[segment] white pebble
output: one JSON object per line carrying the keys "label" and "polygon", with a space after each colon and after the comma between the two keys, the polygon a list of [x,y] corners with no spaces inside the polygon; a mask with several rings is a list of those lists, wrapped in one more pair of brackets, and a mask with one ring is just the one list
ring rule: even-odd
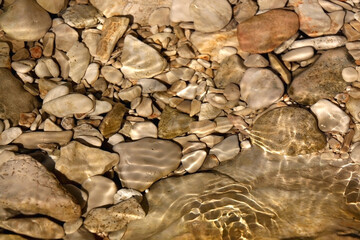
{"label": "white pebble", "polygon": [[309,59],[314,55],[314,49],[311,47],[303,47],[293,50],[292,50],[286,53],[282,56],[282,60],[285,61],[291,62],[296,61],[301,61]]}

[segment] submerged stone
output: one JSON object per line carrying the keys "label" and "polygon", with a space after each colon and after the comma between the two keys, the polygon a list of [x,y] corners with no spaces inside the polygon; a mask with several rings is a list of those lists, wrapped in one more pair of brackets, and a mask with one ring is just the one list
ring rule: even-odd
{"label": "submerged stone", "polygon": [[168,106],[166,106],[161,115],[161,117],[158,128],[158,134],[160,138],[169,139],[171,139],[175,137],[180,136],[184,134],[190,130],[190,124],[193,120],[193,118],[189,117],[189,115],[179,112],[179,111]]}

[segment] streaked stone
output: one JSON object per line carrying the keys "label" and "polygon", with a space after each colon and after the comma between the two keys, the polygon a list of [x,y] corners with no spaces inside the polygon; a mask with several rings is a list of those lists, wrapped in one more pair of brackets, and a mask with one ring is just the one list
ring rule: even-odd
{"label": "streaked stone", "polygon": [[240,150],[239,143],[237,135],[233,135],[226,138],[222,141],[211,148],[209,154],[214,154],[218,159],[221,162],[229,160],[233,158],[238,154]]}
{"label": "streaked stone", "polygon": [[311,47],[302,47],[304,48],[300,48],[293,50],[292,50],[286,53],[281,57],[283,61],[293,62],[294,61],[301,61],[309,59],[314,56],[314,49]]}
{"label": "streaked stone", "polygon": [[324,132],[339,132],[343,134],[347,132],[349,128],[350,118],[347,114],[336,105],[329,101],[324,99],[322,99],[318,101],[318,102],[311,106],[311,110],[316,116],[318,121],[318,125],[320,129]]}
{"label": "streaked stone", "polygon": [[66,144],[70,141],[73,135],[73,131],[57,131],[55,132],[25,132],[21,134],[18,138],[13,141],[13,143],[19,144],[28,149],[38,149],[38,145],[43,144],[55,143],[60,145],[61,146],[65,145]]}
{"label": "streaked stone", "polygon": [[186,154],[191,152],[199,150],[203,150],[206,149],[206,144],[202,142],[192,141],[190,141],[183,144],[182,154]]}
{"label": "streaked stone", "polygon": [[83,76],[84,76],[88,66],[90,62],[90,56],[88,48],[82,43],[76,41],[66,54],[69,59],[69,68],[70,66],[69,75],[70,77],[74,82],[79,83]]}
{"label": "streaked stone", "polygon": [[179,146],[171,141],[149,138],[145,138],[140,140],[131,142],[120,143],[114,146],[113,150],[121,155],[120,163],[115,168],[115,170],[118,174],[122,184],[124,187],[131,188],[141,191],[143,191],[152,185],[156,181],[174,171],[179,166],[181,157],[181,150]]}
{"label": "streaked stone", "polygon": [[192,173],[196,172],[202,165],[207,155],[206,151],[202,150],[199,150],[185,154],[181,159],[181,162],[187,172]]}
{"label": "streaked stone", "polygon": [[167,89],[166,85],[165,85],[159,81],[155,79],[148,79],[144,78],[146,79],[139,79],[137,82],[137,84],[141,86],[142,92],[143,93],[152,93],[157,92],[166,91]]}
{"label": "streaked stone", "polygon": [[233,83],[238,84],[243,76],[246,69],[245,65],[244,67],[243,60],[237,55],[233,55],[224,59],[221,63],[220,67],[217,72],[214,79],[214,82],[217,88],[225,88],[229,83]]}
{"label": "streaked stone", "polygon": [[157,128],[154,123],[147,121],[145,122],[138,122],[133,125],[130,131],[130,136],[132,140],[137,140],[148,137],[155,138],[157,138]]}
{"label": "streaked stone", "polygon": [[167,65],[167,61],[154,49],[131,35],[128,35],[125,37],[123,50],[121,58],[121,62],[123,66],[121,70],[127,78],[139,79],[142,78],[150,78],[160,73],[164,70]]}

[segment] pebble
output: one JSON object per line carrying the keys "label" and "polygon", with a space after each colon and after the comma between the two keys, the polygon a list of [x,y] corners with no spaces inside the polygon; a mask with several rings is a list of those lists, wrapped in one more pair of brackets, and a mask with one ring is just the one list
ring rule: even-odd
{"label": "pebble", "polygon": [[219,30],[225,27],[229,22],[232,16],[232,11],[231,6],[227,0],[194,0],[190,5],[189,11],[194,23],[195,30],[203,32],[214,32]]}
{"label": "pebble", "polygon": [[87,82],[88,83],[91,85],[95,83],[99,76],[100,72],[99,68],[100,68],[99,64],[95,63],[90,63],[87,68],[85,73],[84,78]]}
{"label": "pebble", "polygon": [[110,66],[105,66],[101,68],[101,73],[107,82],[117,85],[121,85],[123,81],[123,75],[119,70],[114,67]]}
{"label": "pebble", "polygon": [[114,204],[114,200],[113,197],[117,190],[116,184],[111,180],[108,178],[101,176],[92,176],[86,180],[82,183],[82,187],[88,194],[88,198],[86,211],[85,215],[86,215],[90,212],[89,211],[95,208],[104,206],[112,204]]}
{"label": "pebble", "polygon": [[129,23],[129,19],[125,17],[112,17],[106,19],[103,26],[100,39],[98,40],[96,52],[97,57],[99,58],[102,63],[106,63],[109,59],[114,49],[116,44],[118,41],[123,35],[128,27]]}
{"label": "pebble", "polygon": [[290,50],[293,49],[310,46],[317,50],[326,50],[340,47],[344,46],[347,42],[347,40],[344,36],[340,36],[334,35],[333,36],[329,36],[314,38],[295,40],[289,47]]}
{"label": "pebble", "polygon": [[283,61],[292,62],[296,61],[297,62],[303,61],[309,59],[314,56],[314,49],[311,47],[305,47],[301,48],[298,48],[294,50],[292,50],[282,55],[282,57],[281,57]]}
{"label": "pebble", "polygon": [[243,51],[253,53],[265,53],[273,51],[277,47],[292,36],[298,31],[299,27],[299,21],[297,16],[294,12],[283,10],[275,9],[277,10],[271,10],[267,12],[253,17],[243,22],[239,23],[237,29],[237,33],[239,44],[240,49]]}
{"label": "pebble", "polygon": [[38,40],[43,37],[50,27],[52,21],[48,13],[40,6],[35,1],[23,0],[18,0],[16,1],[11,1],[13,2],[0,17],[0,25],[1,29],[5,32],[7,36],[13,39],[21,41],[34,41]]}
{"label": "pebble", "polygon": [[340,132],[341,134],[345,134],[348,130],[349,129],[350,117],[342,110],[336,105],[329,101],[324,99],[323,99],[318,101],[318,102],[311,106],[311,110],[316,116],[318,121],[318,125],[320,129],[324,132]]}
{"label": "pebble", "polygon": [[247,103],[249,108],[255,109],[259,109],[267,107],[274,103],[281,98],[284,92],[284,87],[282,81],[271,71],[267,69],[255,68],[249,68],[245,73],[240,83],[241,94],[241,98]]}
{"label": "pebble", "polygon": [[104,137],[108,138],[112,135],[120,130],[124,115],[127,111],[127,108],[121,103],[115,103],[117,104],[113,105],[112,110],[109,112],[107,114],[102,121],[99,127],[99,130]]}
{"label": "pebble", "polygon": [[212,121],[208,120],[202,120],[198,121],[195,121],[190,123],[190,131],[188,132],[195,134],[200,137],[203,137],[208,135],[214,132],[216,127],[216,123]]}
{"label": "pebble", "polygon": [[242,59],[237,55],[233,55],[226,58],[222,61],[219,69],[218,70],[216,76],[215,74],[214,82],[217,88],[225,88],[228,84],[232,83],[239,84],[239,83],[243,76],[246,69],[246,68]]}
{"label": "pebble", "polygon": [[95,27],[98,21],[97,17],[100,16],[100,15],[94,7],[90,5],[75,5],[67,8],[65,12],[62,15],[63,20],[64,18],[65,23],[71,26],[72,27],[80,29],[87,27]]}
{"label": "pebble", "polygon": [[172,3],[170,13],[170,20],[173,22],[191,22],[194,20],[193,19],[190,13],[190,4],[194,1],[190,0],[173,0]]}
{"label": "pebble", "polygon": [[121,100],[130,102],[136,98],[141,96],[142,90],[143,89],[139,86],[135,86],[137,85],[134,86],[129,88],[123,89],[118,93],[118,95]]}
{"label": "pebble", "polygon": [[167,89],[166,85],[165,85],[159,81],[155,79],[148,79],[144,78],[146,79],[139,79],[137,82],[137,84],[141,86],[142,92],[143,94],[150,93],[166,91]]}
{"label": "pebble", "polygon": [[12,142],[13,141],[22,134],[22,132],[21,128],[17,127],[11,127],[1,132],[0,137],[0,145],[6,145]]}
{"label": "pebble", "polygon": [[162,112],[160,116],[160,120],[158,126],[158,134],[159,138],[168,139],[172,139],[176,137],[180,136],[186,133],[190,130],[190,123],[194,120],[186,114],[182,113],[179,111],[175,109],[168,106],[166,106]]}
{"label": "pebble", "polygon": [[68,58],[65,53],[56,49],[55,50],[55,54],[53,56],[56,60],[58,63],[60,67],[61,73],[61,77],[64,77],[62,78],[67,79],[69,76],[70,69],[70,65],[68,61]]}
{"label": "pebble", "polygon": [[194,151],[183,155],[182,159],[181,157],[181,162],[186,171],[190,173],[195,173],[202,165],[207,155],[206,151],[202,150],[197,150],[199,151]]}
{"label": "pebble", "polygon": [[232,159],[233,158],[238,154],[240,150],[239,143],[237,135],[233,135],[226,138],[214,146],[210,149],[209,154],[214,154],[218,159],[221,162],[227,161]]}
{"label": "pebble", "polygon": [[95,104],[94,111],[89,114],[89,116],[95,116],[102,115],[102,114],[110,112],[112,110],[112,106],[110,102],[97,100],[96,99]]}
{"label": "pebble", "polygon": [[351,67],[347,67],[342,70],[342,77],[345,82],[354,82],[358,80],[359,76],[358,76],[359,74],[357,70],[355,68]]}
{"label": "pebble", "polygon": [[201,142],[191,141],[184,143],[182,147],[183,147],[182,152],[183,156],[185,154],[199,150],[203,150],[206,149],[206,144]]}
{"label": "pebble", "polygon": [[263,55],[257,54],[250,54],[250,55],[246,57],[244,61],[244,65],[249,68],[261,68],[269,66],[269,61],[262,56]]}
{"label": "pebble", "polygon": [[[2,190],[0,194],[0,207],[3,207],[26,213],[47,215],[61,221],[71,221],[80,217],[81,211],[80,206],[76,204],[73,198],[60,184],[53,174],[49,172],[41,163],[27,155],[18,155],[0,165],[0,174],[1,178],[0,185]],[[37,189],[37,194],[34,194],[34,189]],[[17,169],[15,172],[12,170]]]}
{"label": "pebble", "polygon": [[0,42],[0,67],[9,68],[9,69],[11,68],[10,51],[10,47],[8,43],[4,42]]}
{"label": "pebble", "polygon": [[351,161],[352,159],[355,163],[359,163],[360,161],[360,144],[354,144],[354,146],[350,154],[350,155]]}
{"label": "pebble", "polygon": [[98,44],[101,38],[101,30],[97,29],[89,28],[91,29],[86,29],[82,31],[82,36],[81,34],[82,40],[88,48],[91,55],[91,56],[96,57],[97,55]]}
{"label": "pebble", "polygon": [[17,138],[12,142],[15,144],[21,144],[24,148],[29,149],[38,149],[38,145],[42,144],[46,144],[55,143],[61,146],[62,146],[68,143],[71,139],[73,135],[72,131],[55,131],[51,132],[25,132],[23,133]]}
{"label": "pebble", "polygon": [[215,107],[209,103],[205,103],[201,104],[199,115],[199,121],[209,119],[214,119],[219,115],[220,115],[222,111],[219,108]]}
{"label": "pebble", "polygon": [[19,73],[27,73],[31,71],[35,66],[36,65],[35,61],[31,60],[19,60],[21,61],[13,62],[11,64],[12,69]]}
{"label": "pebble", "polygon": [[144,122],[138,122],[133,125],[130,131],[130,136],[132,140],[137,140],[148,137],[155,138],[157,138],[157,127],[151,122],[148,121]]}
{"label": "pebble", "polygon": [[216,126],[215,131],[221,133],[225,133],[229,131],[233,126],[232,122],[226,117],[217,117],[216,119],[215,117]]}
{"label": "pebble", "polygon": [[252,143],[259,146],[265,150],[273,153],[293,156],[307,154],[318,151],[324,148],[326,144],[326,139],[325,137],[318,128],[316,119],[312,114],[303,108],[295,107],[279,107],[266,112],[256,119],[251,130],[250,136]]}
{"label": "pebble", "polygon": [[321,99],[332,98],[338,93],[343,92],[347,84],[342,78],[342,68],[353,66],[353,61],[345,48],[336,48],[338,49],[329,50],[323,53],[317,61],[306,70],[299,74],[292,82],[288,91],[289,97],[298,103],[305,105],[312,105]]}
{"label": "pebble", "polygon": [[266,10],[273,9],[282,8],[286,5],[287,1],[288,0],[258,0],[257,2],[259,6],[259,10]]}
{"label": "pebble", "polygon": [[44,124],[43,126],[43,130],[47,132],[50,131],[50,132],[57,131],[62,131],[62,128],[58,126],[52,121],[50,119],[46,119],[43,123]]}
{"label": "pebble", "polygon": [[143,195],[138,191],[133,189],[121,188],[123,189],[118,190],[116,194],[114,196],[114,204],[116,204],[125,201],[129,199],[134,198],[139,202],[141,202],[143,198]]}
{"label": "pebble", "polygon": [[66,24],[60,24],[52,28],[52,30],[55,34],[55,45],[58,50],[61,50],[66,52],[70,50],[73,45],[77,42],[79,37],[78,32]]}
{"label": "pebble", "polygon": [[195,98],[197,91],[198,85],[195,83],[190,83],[184,88],[177,92],[176,95],[184,99],[193,100]]}
{"label": "pebble", "polygon": [[255,1],[251,0],[245,0],[243,1],[242,1],[236,5],[235,6],[233,10],[234,14],[234,19],[239,23],[240,23],[254,16],[256,13],[258,9],[258,6]]}
{"label": "pebble", "polygon": [[114,146],[113,150],[121,155],[121,159],[119,163],[115,168],[115,170],[118,174],[124,188],[125,187],[135,189],[139,191],[143,191],[152,185],[156,181],[161,178],[168,175],[169,173],[173,171],[179,166],[181,158],[181,150],[179,146],[171,141],[149,138],[145,138],[140,140],[131,142],[120,143]]}
{"label": "pebble", "polygon": [[69,61],[69,76],[74,82],[79,83],[83,76],[84,76],[90,62],[90,56],[88,48],[82,43],[78,42],[75,42],[71,48],[69,50],[66,55],[68,57]]}
{"label": "pebble", "polygon": [[171,9],[163,7],[165,8],[159,8],[153,11],[149,17],[148,21],[149,23],[149,25],[154,26],[156,25],[160,27],[162,26],[166,26],[170,25],[170,10]]}
{"label": "pebble", "polygon": [[131,198],[108,208],[100,208],[92,209],[87,216],[84,222],[84,226],[91,232],[95,233],[112,232],[120,230],[124,228],[129,222],[140,219],[144,218],[146,214],[139,203],[137,202],[135,198]]}
{"label": "pebble", "polygon": [[46,112],[57,117],[63,117],[75,114],[82,114],[87,113],[93,109],[94,108],[94,104],[92,100],[88,97],[81,94],[75,93],[71,94],[70,94],[59,97],[47,102],[43,105],[42,109]]}
{"label": "pebble", "polygon": [[63,228],[64,226],[64,231],[66,235],[71,234],[75,232],[82,226],[83,222],[82,218],[80,218],[78,219],[73,221],[67,222],[64,223]]}
{"label": "pebble", "polygon": [[57,14],[58,13],[65,8],[68,2],[65,0],[36,0],[37,3],[43,8],[47,11],[53,14]]}
{"label": "pebble", "polygon": [[360,122],[360,99],[355,98],[351,97],[349,97],[349,99],[346,103],[346,108],[352,116],[356,121]]}
{"label": "pebble", "polygon": [[290,84],[292,77],[292,76],[290,72],[284,64],[284,63],[277,58],[275,54],[270,53],[269,52],[268,57],[270,61],[270,65],[272,69],[279,73],[282,79],[286,84]]}
{"label": "pebble", "polygon": [[147,97],[143,97],[139,103],[135,108],[138,115],[144,117],[148,117],[153,114],[153,108],[152,101],[151,99]]}
{"label": "pebble", "polygon": [[164,70],[167,65],[167,61],[154,49],[149,46],[131,35],[126,35],[124,42],[124,46],[121,58],[121,62],[123,66],[121,70],[127,78],[133,79],[150,78],[160,73]]}

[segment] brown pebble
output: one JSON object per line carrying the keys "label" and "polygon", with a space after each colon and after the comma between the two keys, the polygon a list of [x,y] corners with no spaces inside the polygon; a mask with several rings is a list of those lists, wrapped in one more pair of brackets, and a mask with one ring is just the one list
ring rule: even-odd
{"label": "brown pebble", "polygon": [[30,49],[30,53],[32,58],[38,59],[41,58],[42,54],[42,48],[39,46],[35,46],[31,48]]}
{"label": "brown pebble", "polygon": [[22,126],[29,128],[34,121],[35,121],[36,115],[35,113],[20,113],[19,125]]}

